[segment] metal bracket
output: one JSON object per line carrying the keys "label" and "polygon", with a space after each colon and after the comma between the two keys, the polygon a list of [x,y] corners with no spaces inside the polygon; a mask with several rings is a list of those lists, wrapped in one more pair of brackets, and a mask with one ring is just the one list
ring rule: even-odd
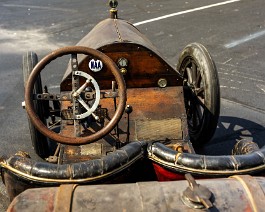
{"label": "metal bracket", "polygon": [[47,162],[56,164],[57,162],[58,164],[58,157],[56,156],[49,156],[46,160]]}

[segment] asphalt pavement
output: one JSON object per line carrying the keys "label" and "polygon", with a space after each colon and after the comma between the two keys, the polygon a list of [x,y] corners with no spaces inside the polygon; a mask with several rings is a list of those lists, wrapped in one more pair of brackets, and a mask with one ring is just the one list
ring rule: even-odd
{"label": "asphalt pavement", "polygon": [[[214,138],[204,150],[208,154],[231,154],[231,148],[238,139],[245,138],[255,141],[262,147],[265,143],[265,22],[265,4],[263,0],[233,0],[229,1],[219,0],[169,0],[165,1],[153,0],[124,0],[119,2],[119,17],[136,24],[139,30],[148,37],[159,50],[172,64],[176,64],[181,51],[188,43],[199,42],[206,46],[215,61],[219,75],[222,99],[220,120]],[[0,4],[0,131],[0,155],[11,155],[20,150],[33,151],[30,147],[30,138],[25,111],[21,107],[24,92],[21,68],[22,56],[27,50],[35,51],[41,58],[50,51],[63,46],[74,45],[85,35],[101,20],[108,17],[108,10],[107,1],[57,0],[49,1],[33,0],[2,0]],[[54,71],[48,81],[55,86],[60,82],[61,74]]]}

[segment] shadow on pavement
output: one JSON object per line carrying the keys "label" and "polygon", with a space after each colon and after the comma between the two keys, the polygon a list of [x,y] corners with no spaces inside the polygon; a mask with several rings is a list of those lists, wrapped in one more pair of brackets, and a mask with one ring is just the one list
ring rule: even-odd
{"label": "shadow on pavement", "polygon": [[251,121],[241,118],[226,116],[220,116],[218,125],[214,136],[210,142],[203,148],[196,152],[199,154],[214,155],[230,155],[234,146],[237,141],[244,139],[252,141],[258,144],[261,149],[265,144],[265,128],[261,125]]}

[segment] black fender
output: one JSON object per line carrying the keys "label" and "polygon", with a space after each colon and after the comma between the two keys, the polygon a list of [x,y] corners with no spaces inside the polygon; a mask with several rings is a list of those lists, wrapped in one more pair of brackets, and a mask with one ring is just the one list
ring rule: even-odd
{"label": "black fender", "polygon": [[146,156],[147,142],[132,142],[114,152],[107,155],[99,159],[90,160],[82,162],[67,164],[54,164],[46,162],[42,162],[36,161],[30,158],[17,155],[11,157],[7,160],[1,162],[1,168],[14,174],[20,178],[36,182],[49,184],[66,183],[84,183],[92,181],[100,180],[107,177],[118,173],[125,169],[137,161],[141,159]]}
{"label": "black fender", "polygon": [[253,152],[249,154],[241,155],[229,155],[213,156],[194,154],[179,152],[172,149],[159,142],[156,142],[149,145],[147,150],[148,154],[148,158],[160,165],[174,172],[187,173],[191,173],[195,175],[203,175],[204,177],[219,176],[228,176],[236,174],[249,174],[256,173],[260,172],[265,169],[265,147],[263,147],[259,150]]}

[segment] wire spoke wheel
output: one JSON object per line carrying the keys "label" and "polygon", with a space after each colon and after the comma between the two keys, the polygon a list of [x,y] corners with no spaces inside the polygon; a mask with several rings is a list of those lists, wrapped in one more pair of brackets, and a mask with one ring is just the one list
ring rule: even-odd
{"label": "wire spoke wheel", "polygon": [[220,91],[219,84],[218,75],[215,64],[211,57],[209,53],[203,45],[196,43],[192,43],[185,47],[180,56],[178,64],[177,69],[183,77],[184,99],[187,117],[188,126],[190,138],[194,146],[200,147],[210,141],[215,131],[218,121],[220,110]]}

